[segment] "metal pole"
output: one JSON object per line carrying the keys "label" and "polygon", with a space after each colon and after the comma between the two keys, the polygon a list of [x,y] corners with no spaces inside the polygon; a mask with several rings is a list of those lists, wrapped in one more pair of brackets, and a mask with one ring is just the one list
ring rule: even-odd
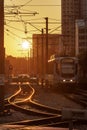
{"label": "metal pole", "polygon": [[31,46],[29,49],[29,73],[31,76],[32,71],[31,70]]}
{"label": "metal pole", "polygon": [[37,46],[37,58],[36,65],[37,63],[36,67],[36,71],[38,72],[36,72],[39,79],[39,65],[38,67],[39,63],[39,55],[38,51],[39,47],[38,42],[38,36],[37,38],[37,44],[36,42]]}
{"label": "metal pole", "polygon": [[45,18],[46,22],[46,75],[48,72],[48,17]]}
{"label": "metal pole", "polygon": [[30,64],[29,57],[29,49],[28,52],[28,68],[27,66],[28,70],[27,73],[28,71],[28,75],[30,75],[30,66],[29,62]]}
{"label": "metal pole", "polygon": [[32,47],[33,50],[33,76],[36,75],[35,71],[35,67],[34,62],[35,64],[35,58],[34,57],[35,57],[34,53],[35,55],[34,50],[34,42],[32,45],[33,49]]}
{"label": "metal pole", "polygon": [[41,63],[41,71],[42,75],[41,73],[42,80],[42,84],[41,82],[43,88],[43,79],[44,75],[43,77],[44,73],[44,56],[43,51],[44,53],[43,48],[44,50],[43,45],[43,33],[44,33],[42,28],[42,45],[41,50],[42,54],[41,61],[42,65]]}
{"label": "metal pole", "polygon": [[1,116],[4,112],[4,85],[5,71],[5,55],[4,40],[4,0],[0,0],[0,114]]}

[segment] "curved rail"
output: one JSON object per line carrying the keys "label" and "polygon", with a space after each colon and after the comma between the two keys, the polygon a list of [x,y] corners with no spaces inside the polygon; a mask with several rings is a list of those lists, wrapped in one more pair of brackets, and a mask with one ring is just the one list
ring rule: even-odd
{"label": "curved rail", "polygon": [[[9,104],[10,102],[11,108],[12,108],[16,110],[27,114],[32,115],[32,114],[38,116],[36,115],[41,116],[53,116],[58,114],[59,113],[54,114],[56,113],[52,113],[52,109],[49,108],[44,106],[45,112],[41,111],[41,107],[42,109],[44,108],[40,106],[42,105],[33,102],[33,104],[31,100],[31,99],[33,95],[35,92],[35,91],[31,86],[32,89],[30,90],[32,90],[31,94],[27,97],[23,99],[20,101],[15,102],[13,101],[16,96],[23,90],[21,88],[20,91],[19,91],[13,95],[8,99]],[[24,103],[29,105],[29,102],[33,108],[34,106],[34,109],[36,109],[37,105],[39,109],[37,112],[37,110],[31,110],[33,109],[29,110],[31,109],[26,109],[20,105],[24,104]],[[50,110],[51,110],[51,112],[47,111]]]}
{"label": "curved rail", "polygon": [[[52,112],[52,108],[49,107],[44,105],[39,104],[33,101],[32,100],[32,96],[34,95],[35,91],[31,86],[30,88],[32,89],[29,89],[29,91],[30,95],[28,96],[29,95],[24,96],[27,98],[25,98],[21,101],[13,102],[14,98],[16,98],[16,96],[25,88],[20,88],[20,91],[15,94],[9,98],[9,102],[10,102],[12,106],[10,107],[14,108],[15,106],[15,110],[19,110],[20,111],[28,114],[31,115],[41,116],[41,118],[39,119],[30,120],[12,123],[13,124],[27,125],[34,126],[32,125],[36,126],[34,125],[45,126],[60,126],[60,125],[65,127],[66,125],[66,128],[69,123],[69,120],[66,120],[62,119],[61,110],[60,110],[58,114],[58,111],[55,109],[54,108]],[[36,105],[36,108],[44,110],[44,108],[46,112],[44,112],[38,111],[38,112],[35,110],[29,110],[29,109],[27,110],[20,106],[18,106],[24,104],[24,101],[28,106],[30,103],[30,106],[35,107]],[[42,118],[42,116],[45,116],[45,118]],[[78,121],[74,121],[72,122],[76,122]],[[57,114],[54,114],[55,113]]]}

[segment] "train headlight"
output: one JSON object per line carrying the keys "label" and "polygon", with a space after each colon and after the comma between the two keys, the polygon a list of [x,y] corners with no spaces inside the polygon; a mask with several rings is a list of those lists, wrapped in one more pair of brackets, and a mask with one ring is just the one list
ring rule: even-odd
{"label": "train headlight", "polygon": [[67,81],[65,80],[64,78],[63,82]]}
{"label": "train headlight", "polygon": [[70,81],[71,82],[73,82],[72,78]]}

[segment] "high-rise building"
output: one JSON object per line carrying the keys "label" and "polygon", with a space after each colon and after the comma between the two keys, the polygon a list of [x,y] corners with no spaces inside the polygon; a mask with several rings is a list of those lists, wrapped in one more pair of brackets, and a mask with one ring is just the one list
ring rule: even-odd
{"label": "high-rise building", "polygon": [[87,21],[86,18],[87,20],[87,0],[80,0],[80,11],[81,19],[83,19]]}
{"label": "high-rise building", "polygon": [[62,15],[62,34],[64,35],[63,42],[65,49],[66,56],[67,55],[75,55],[75,38],[76,40],[75,35],[76,37],[75,32],[76,28],[75,30],[75,24],[77,19],[86,19],[87,11],[87,0],[62,0],[61,3],[62,11],[61,9]]}
{"label": "high-rise building", "polygon": [[80,54],[85,53],[83,52],[87,51],[87,24],[85,24],[85,20],[76,20],[76,56],[78,56]]}

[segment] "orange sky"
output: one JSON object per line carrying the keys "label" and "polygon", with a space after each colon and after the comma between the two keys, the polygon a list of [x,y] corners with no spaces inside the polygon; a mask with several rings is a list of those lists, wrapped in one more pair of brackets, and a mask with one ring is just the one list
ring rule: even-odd
{"label": "orange sky", "polygon": [[[42,33],[35,28],[37,28],[41,30],[43,28],[45,28],[45,21],[44,17],[48,17],[49,22],[59,22],[59,24],[49,24],[49,29],[53,29],[59,26],[60,26],[61,12],[61,6],[54,6],[57,5],[61,5],[61,0],[28,0],[4,0],[5,10],[4,8],[5,16],[5,23],[4,30],[5,28],[4,41],[4,45],[6,49],[6,55],[11,55],[16,57],[20,56],[24,56],[25,54],[21,53],[23,52],[22,49],[21,44],[24,40],[24,39],[28,37],[28,41],[31,41],[32,36],[33,32],[34,34],[40,33]],[[27,12],[31,13],[35,12],[39,13],[34,16],[20,16],[15,14],[15,15],[9,12],[16,12],[17,14],[17,11],[23,12]],[[21,5],[25,5],[26,6],[22,6],[15,8],[7,8],[7,5],[12,6]],[[44,24],[33,24],[33,22],[44,22]],[[29,23],[30,22],[36,27],[32,27]],[[41,6],[43,5],[53,5],[51,6]],[[41,5],[39,6],[32,6],[33,5]],[[27,30],[27,32],[25,35],[25,30]],[[53,33],[60,33],[57,31]],[[27,22],[25,21],[29,20],[27,24]],[[10,13],[8,16],[8,12]],[[20,19],[20,22],[16,22],[19,21]],[[31,6],[29,6],[30,4]],[[57,21],[58,20],[60,21]]]}

